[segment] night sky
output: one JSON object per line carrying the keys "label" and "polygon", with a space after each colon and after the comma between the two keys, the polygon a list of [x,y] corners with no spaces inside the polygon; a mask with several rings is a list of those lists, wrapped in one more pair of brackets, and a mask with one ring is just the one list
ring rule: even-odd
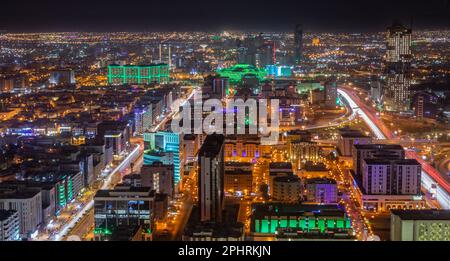
{"label": "night sky", "polygon": [[395,19],[399,19],[408,25],[413,21],[413,29],[429,29],[450,28],[450,0],[424,0],[420,1],[394,0],[361,0],[357,1],[347,0],[222,0],[140,0],[107,0],[66,0],[62,1],[50,0],[9,0],[1,2],[0,29],[13,32],[66,31],[192,31],[250,30],[261,31],[292,31],[295,23],[303,23],[305,31],[339,32],[382,31]]}

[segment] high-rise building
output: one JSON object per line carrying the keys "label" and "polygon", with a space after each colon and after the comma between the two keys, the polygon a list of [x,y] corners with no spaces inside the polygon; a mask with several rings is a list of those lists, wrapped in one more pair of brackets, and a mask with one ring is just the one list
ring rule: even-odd
{"label": "high-rise building", "polygon": [[405,158],[405,151],[401,145],[391,144],[355,144],[353,150],[353,165],[354,171],[357,176],[361,177],[363,172],[363,164],[365,159],[372,159],[376,158],[388,160],[400,160]]}
{"label": "high-rise building", "polygon": [[392,160],[376,159],[365,159],[363,163],[363,175],[362,180],[364,189],[366,194],[375,195],[377,194],[382,195],[420,195],[421,191],[421,167],[420,163],[413,159]]}
{"label": "high-rise building", "polygon": [[371,79],[370,84],[369,82],[370,88],[370,96],[371,100],[377,104],[381,104],[382,103],[383,91],[383,87],[381,81],[380,81],[376,79]]}
{"label": "high-rise building", "polygon": [[436,119],[438,110],[438,97],[432,93],[430,92],[418,92],[413,96],[412,103],[413,109],[417,118],[420,119],[428,118],[429,119]]}
{"label": "high-rise building", "polygon": [[0,209],[7,210],[15,210],[18,212],[20,221],[20,236],[24,238],[28,238],[37,231],[38,226],[42,223],[42,202],[41,193],[39,189],[28,189],[26,190],[10,190],[0,191]]}
{"label": "high-rise building", "polygon": [[336,81],[330,81],[326,83],[325,84],[325,106],[328,108],[336,108],[337,102],[337,85]]}
{"label": "high-rise building", "polygon": [[153,113],[152,109],[153,107],[151,103],[150,105],[144,106],[138,107],[140,108],[135,108],[134,112],[135,132],[136,134],[141,135],[146,131],[151,129],[153,125]]}
{"label": "high-rise building", "polygon": [[450,210],[392,210],[391,215],[391,241],[450,241]]}
{"label": "high-rise building", "polygon": [[387,110],[396,111],[404,111],[409,109],[409,104],[411,97],[410,89],[411,79],[411,74],[410,69],[412,57],[411,50],[411,29],[406,28],[398,22],[394,22],[392,26],[388,28],[387,37],[387,48],[385,66],[386,75],[385,104]]}
{"label": "high-rise building", "polygon": [[224,185],[223,181],[224,177],[224,135],[213,134],[212,135],[208,135],[198,153],[199,174],[198,182],[200,213],[200,221],[207,221],[222,222],[222,216],[224,193]]}
{"label": "high-rise building", "polygon": [[20,221],[18,212],[14,210],[0,210],[0,241],[15,241],[20,239],[19,235],[20,229]]}
{"label": "high-rise building", "polygon": [[170,44],[164,43],[160,43],[159,46],[159,62],[161,63],[168,64],[170,69],[172,66],[172,49]]}
{"label": "high-rise building", "polygon": [[146,165],[142,166],[141,171],[141,180],[142,186],[147,187],[151,187],[156,193],[160,194],[166,194],[170,197],[173,197],[174,189],[174,165],[168,165],[161,162],[155,162],[150,165]]}
{"label": "high-rise building", "polygon": [[303,27],[301,24],[297,24],[295,27],[294,38],[294,64],[298,66],[302,60],[303,42]]}
{"label": "high-rise building", "polygon": [[163,131],[153,132],[144,133],[143,137],[145,144],[144,148],[149,151],[163,154],[167,156],[169,162],[165,162],[164,160],[155,159],[154,161],[150,159],[149,154],[144,155],[144,165],[150,165],[156,161],[160,161],[166,164],[174,164],[174,183],[177,185],[181,177],[180,176],[180,134],[176,133],[169,132]]}

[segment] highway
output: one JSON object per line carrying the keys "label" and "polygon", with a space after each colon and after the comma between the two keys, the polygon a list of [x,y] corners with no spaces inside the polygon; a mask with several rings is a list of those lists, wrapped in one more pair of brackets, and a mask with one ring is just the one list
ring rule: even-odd
{"label": "highway", "polygon": [[[424,161],[420,159],[414,151],[406,151],[407,157],[417,159],[422,165],[422,186],[428,191],[432,193],[436,190],[436,198],[442,209],[450,209],[450,183],[437,171],[430,165]],[[360,115],[363,120],[379,140],[385,140],[392,137],[391,133],[388,130],[375,116],[368,114],[367,108],[361,109],[366,106],[361,102],[353,92],[347,88],[339,88],[338,93],[350,107]],[[436,186],[436,189],[432,188]]]}
{"label": "highway", "polygon": [[358,106],[354,99],[354,97],[352,98],[353,95],[346,91],[340,88],[338,91],[339,94],[345,101],[356,114],[359,115],[368,126],[371,130],[377,139],[382,140],[386,139],[386,137],[380,129],[372,120],[361,107]]}

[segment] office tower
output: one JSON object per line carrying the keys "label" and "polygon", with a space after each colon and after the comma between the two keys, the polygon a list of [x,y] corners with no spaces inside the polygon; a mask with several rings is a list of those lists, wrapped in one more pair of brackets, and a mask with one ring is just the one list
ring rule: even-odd
{"label": "office tower", "polygon": [[[180,176],[180,134],[176,133],[169,132],[163,131],[153,132],[144,133],[144,143],[146,151],[144,155],[144,165],[150,165],[157,161],[159,161],[165,164],[174,164],[174,183],[177,185],[181,177]],[[161,159],[158,155],[160,155]]]}
{"label": "office tower", "polygon": [[450,241],[450,210],[392,210],[391,215],[391,241]]}
{"label": "office tower", "polygon": [[420,163],[413,159],[390,160],[380,159],[365,159],[363,163],[363,177],[362,175],[363,186],[365,190],[365,194],[374,195],[420,195],[421,191],[421,167]]}
{"label": "office tower", "polygon": [[417,118],[420,119],[427,118],[432,119],[436,119],[438,111],[438,97],[434,94],[430,92],[418,92],[413,96],[412,103],[413,109]]}
{"label": "office tower", "polygon": [[302,49],[303,39],[303,27],[301,24],[297,24],[295,28],[294,37],[294,65],[300,65],[300,63],[302,59],[302,55],[303,47]]}
{"label": "office tower", "polygon": [[375,78],[372,78],[369,84],[370,86],[370,96],[371,100],[377,104],[381,104],[382,102],[383,93],[383,89],[381,81]]}
{"label": "office tower", "polygon": [[170,65],[166,64],[137,65],[121,65],[113,64],[108,66],[108,83],[113,85],[132,84],[140,84],[163,83],[167,83],[169,80],[169,71]]}
{"label": "office tower", "polygon": [[125,149],[125,145],[123,141],[123,133],[119,131],[109,130],[107,132],[106,130],[104,137],[105,143],[107,147],[112,147],[114,155],[120,155]]}
{"label": "office tower", "polygon": [[20,229],[20,221],[18,212],[14,210],[0,210],[0,241],[15,241],[20,239],[19,235]]}
{"label": "office tower", "polygon": [[98,190],[94,197],[94,216],[95,226],[94,233],[97,235],[106,235],[111,234],[120,228],[127,227],[142,226],[151,227],[152,225],[153,212],[154,192],[150,187],[135,187],[121,186],[111,190]]}
{"label": "office tower", "polygon": [[199,174],[198,182],[199,196],[200,221],[207,221],[222,222],[222,214],[224,194],[224,185],[223,181],[224,177],[224,135],[213,134],[207,136],[198,154]]}
{"label": "office tower", "polygon": [[161,63],[168,64],[170,69],[172,66],[172,49],[170,44],[165,44],[161,43],[160,45],[159,43],[159,62]]}
{"label": "office tower", "polygon": [[336,108],[337,102],[337,85],[336,81],[329,81],[325,83],[325,106],[328,108]]}
{"label": "office tower", "polygon": [[385,103],[387,110],[396,111],[404,111],[409,109],[409,104],[411,96],[410,92],[411,76],[410,68],[412,59],[411,48],[411,30],[405,27],[398,22],[394,22],[392,26],[388,28],[387,37],[387,48],[385,64],[386,78]]}

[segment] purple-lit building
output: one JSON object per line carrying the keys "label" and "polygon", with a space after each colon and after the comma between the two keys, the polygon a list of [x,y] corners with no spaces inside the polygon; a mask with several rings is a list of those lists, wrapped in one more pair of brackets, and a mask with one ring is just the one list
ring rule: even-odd
{"label": "purple-lit building", "polygon": [[305,195],[306,201],[309,202],[327,204],[334,204],[338,202],[337,191],[337,184],[335,180],[326,178],[314,178],[312,179],[308,179],[304,181]]}

